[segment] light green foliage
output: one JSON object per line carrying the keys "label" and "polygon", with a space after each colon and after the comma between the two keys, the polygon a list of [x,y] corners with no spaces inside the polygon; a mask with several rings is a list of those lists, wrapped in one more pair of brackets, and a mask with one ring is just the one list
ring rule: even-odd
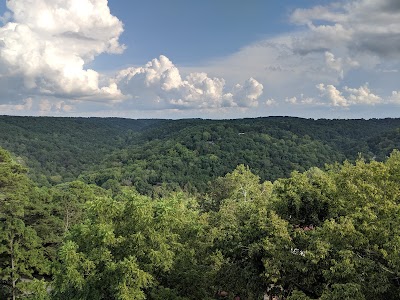
{"label": "light green foliage", "polygon": [[290,237],[287,230],[289,225],[271,210],[270,198],[272,185],[268,183],[260,184],[259,177],[251,173],[248,168],[242,165],[222,179],[229,187],[228,198],[222,200],[219,211],[214,214],[213,224],[217,229],[214,247],[218,256],[218,271],[216,275],[216,281],[220,284],[220,288],[244,295],[249,299],[257,299],[265,291],[268,281],[277,281],[280,274],[279,265],[273,263],[271,259],[277,259],[282,251],[290,246]]}
{"label": "light green foliage", "polygon": [[[296,265],[287,260],[287,269],[291,268],[293,278],[289,277],[285,278],[287,288],[299,289],[313,298],[328,299],[398,299],[400,295],[400,285],[398,279],[400,275],[399,263],[400,207],[399,172],[400,154],[394,151],[386,163],[372,162],[368,164],[359,159],[355,165],[347,163],[333,171],[325,174],[332,179],[336,189],[325,189],[319,186],[319,199],[327,197],[335,200],[329,202],[332,209],[314,230],[305,231],[303,227],[293,228],[292,239],[296,246],[303,251],[304,256],[297,255],[300,263]],[[303,195],[304,189],[294,195]],[[303,185],[307,191],[307,184]]]}
{"label": "light green foliage", "polygon": [[[239,203],[244,203],[250,201],[255,201],[257,202],[269,200],[270,195],[272,191],[272,184],[269,182],[265,182],[264,184],[260,184],[260,178],[251,172],[249,168],[243,165],[239,165],[232,173],[228,173],[226,176],[217,178],[212,185],[210,192],[205,198],[202,206],[207,210],[211,210],[215,211],[219,210],[221,204],[224,200],[235,201]],[[260,206],[267,203],[259,203]]]}
{"label": "light green foliage", "polygon": [[58,228],[61,232],[65,233],[74,225],[82,221],[84,212],[84,206],[86,202],[93,201],[96,197],[110,194],[98,187],[93,185],[88,185],[80,181],[74,181],[72,182],[66,183],[55,186],[53,189],[52,201],[54,206],[57,211],[57,216],[64,221],[62,223],[62,228]]}
{"label": "light green foliage", "polygon": [[[84,223],[76,226],[72,229],[67,240],[60,249],[60,265],[57,270],[55,284],[56,290],[54,299],[131,299],[127,294],[132,294],[138,299],[145,298],[140,289],[150,284],[152,277],[139,267],[136,259],[129,250],[121,247],[125,237],[116,235],[117,226],[125,226],[121,222],[115,223],[116,219],[123,213],[125,203],[120,203],[110,198],[99,198],[87,203],[88,217]],[[122,255],[121,251],[127,252]]]}
{"label": "light green foliage", "polygon": [[19,297],[18,298],[18,299],[29,300],[51,300],[50,295],[48,291],[49,285],[49,283],[44,280],[39,280],[35,278],[31,281],[22,282],[18,284],[20,289],[25,293]]}
{"label": "light green foliage", "polygon": [[[181,282],[187,282],[191,279],[196,279],[192,285],[205,280],[197,261],[205,237],[203,229],[203,222],[198,213],[194,201],[189,201],[178,195],[165,199],[155,200],[142,196],[131,190],[126,189],[114,199],[105,196],[86,203],[87,216],[83,224],[77,225],[72,228],[66,241],[60,249],[60,263],[56,273],[55,290],[55,299],[145,299],[146,293],[150,293],[156,298],[159,292],[166,292],[161,287],[166,284],[178,294],[184,294],[190,292],[190,285],[185,286],[186,290],[177,288]],[[179,276],[193,276],[187,279]],[[159,286],[156,290],[149,288]],[[204,293],[200,290],[196,293]]]}

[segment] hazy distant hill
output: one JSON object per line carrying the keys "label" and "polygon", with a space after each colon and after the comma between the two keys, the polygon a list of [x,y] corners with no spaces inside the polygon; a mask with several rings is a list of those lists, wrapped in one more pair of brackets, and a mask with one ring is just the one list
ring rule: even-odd
{"label": "hazy distant hill", "polygon": [[395,148],[400,148],[400,119],[344,120],[318,120],[287,117],[274,117],[250,119],[218,120],[187,119],[181,120],[137,120],[110,118],[62,118],[40,117],[12,117],[2,116],[0,120],[0,145],[22,159],[31,168],[30,175],[41,184],[55,183],[71,180],[83,173],[82,179],[99,185],[122,184],[131,184],[137,187],[139,191],[149,193],[153,187],[163,184],[175,188],[184,188],[190,191],[204,191],[209,180],[231,171],[239,164],[246,164],[263,179],[273,180],[277,178],[288,176],[292,170],[302,171],[314,166],[322,166],[326,163],[341,162],[346,159],[354,160],[360,152],[367,158],[382,159]]}

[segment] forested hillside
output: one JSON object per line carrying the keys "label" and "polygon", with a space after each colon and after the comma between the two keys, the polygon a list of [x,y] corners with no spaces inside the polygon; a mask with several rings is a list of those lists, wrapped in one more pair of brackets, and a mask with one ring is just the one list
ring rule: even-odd
{"label": "forested hillside", "polygon": [[8,117],[0,117],[0,145],[18,157],[18,161],[29,167],[29,176],[40,185],[48,186],[73,180],[79,177],[87,183],[93,183],[103,187],[116,190],[122,186],[134,186],[141,194],[156,195],[166,190],[183,190],[193,193],[205,193],[210,187],[209,182],[234,170],[237,165],[244,164],[250,167],[251,171],[263,180],[273,180],[283,177],[288,177],[293,170],[304,171],[314,166],[322,167],[327,163],[342,162],[346,160],[354,161],[360,153],[366,159],[384,160],[392,150],[400,148],[400,119],[344,120],[319,120],[283,117],[231,120],[204,120],[198,119],[176,120],[143,120],[86,118]]}
{"label": "forested hillside", "polygon": [[142,130],[150,125],[157,124],[158,120],[142,120],[138,121],[125,119],[77,118],[26,117],[25,117],[1,116],[0,121],[0,146],[17,155],[22,163],[29,166],[31,178],[44,185],[58,183],[73,180],[84,170],[89,169],[103,160],[105,156],[113,151],[126,147],[136,142],[137,137]]}
{"label": "forested hillside", "polygon": [[8,153],[0,147],[0,299],[82,300],[137,299],[161,300],[232,299],[236,295],[249,300],[261,299],[265,294],[289,300],[400,299],[400,153],[396,151],[384,162],[365,163],[361,158],[354,163],[335,164],[323,169],[314,167],[302,173],[294,172],[289,177],[265,182],[243,165],[215,180],[209,194],[197,198],[183,192],[170,192],[156,199],[141,195],[131,186],[121,186],[117,189],[108,189],[78,181],[40,187],[27,177],[27,169],[22,166]]}
{"label": "forested hillside", "polygon": [[312,120],[283,117],[235,120],[142,120],[83,118],[0,117],[0,151],[0,299],[82,300],[115,299],[185,300],[225,298],[232,299],[236,294],[247,300],[260,299],[264,294],[290,300],[329,299],[400,299],[400,201],[400,153],[392,149],[400,148],[400,119],[370,120]]}

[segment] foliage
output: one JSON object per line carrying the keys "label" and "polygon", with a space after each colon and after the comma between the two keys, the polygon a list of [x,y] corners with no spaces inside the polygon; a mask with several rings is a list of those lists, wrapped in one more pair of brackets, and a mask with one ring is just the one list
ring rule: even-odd
{"label": "foliage", "polygon": [[18,155],[18,160],[30,167],[29,176],[40,185],[49,186],[74,180],[80,175],[85,182],[92,183],[117,192],[120,186],[133,186],[141,193],[157,197],[166,190],[172,191],[183,190],[187,192],[204,194],[209,188],[208,183],[234,170],[237,165],[244,164],[250,166],[251,170],[264,181],[287,177],[295,170],[303,172],[312,167],[323,167],[327,163],[342,162],[346,159],[355,160],[360,152],[367,158],[385,159],[393,149],[400,148],[398,137],[399,119],[365,120],[317,120],[286,117],[276,117],[235,120],[202,120],[198,119],[176,120],[132,120],[126,119],[22,117],[14,117],[2,116],[0,120],[0,146]]}
{"label": "foliage", "polygon": [[[202,120],[151,120],[23,118],[1,117],[0,122],[5,129],[0,134],[0,142],[21,157],[14,158],[0,147],[0,299],[43,299],[212,299],[218,291],[228,292],[230,298],[237,293],[246,299],[259,299],[265,293],[287,299],[400,299],[400,152],[394,150],[384,162],[380,162],[398,145],[399,120],[310,120],[282,117],[224,121]],[[33,168],[29,172],[23,165],[24,161]]]}
{"label": "foliage", "polygon": [[[55,299],[145,299],[147,293],[156,298],[160,297],[159,293],[166,293],[162,286],[167,283],[170,292],[183,297],[191,295],[190,299],[195,299],[202,291],[196,289],[196,285],[189,284],[190,279],[198,283],[206,280],[204,271],[196,263],[204,238],[203,225],[198,213],[191,205],[195,204],[178,195],[166,199],[154,200],[139,195],[131,190],[126,189],[115,199],[104,197],[87,202],[87,219],[81,224],[77,225],[72,229],[60,250],[60,263],[56,271],[55,290]],[[158,289],[150,289],[157,285]]]}
{"label": "foliage", "polygon": [[25,173],[26,170],[20,165],[14,162],[8,153],[0,148],[0,255],[0,284],[1,290],[0,295],[5,298],[10,297],[14,298],[22,293],[20,287],[23,280],[32,278],[34,273],[38,273],[45,274],[48,270],[48,264],[43,255],[43,250],[41,241],[33,227],[27,225],[25,221],[25,210],[29,202],[29,194],[31,187],[31,183]]}

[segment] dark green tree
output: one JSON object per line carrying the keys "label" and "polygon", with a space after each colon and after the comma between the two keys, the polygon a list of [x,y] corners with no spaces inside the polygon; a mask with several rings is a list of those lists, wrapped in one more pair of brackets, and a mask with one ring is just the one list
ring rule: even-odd
{"label": "dark green tree", "polygon": [[43,274],[48,272],[48,263],[44,256],[41,241],[33,227],[25,225],[25,210],[28,205],[30,192],[32,188],[32,184],[26,175],[26,169],[14,162],[10,155],[0,147],[0,256],[0,280],[2,297],[6,299],[15,299],[24,293],[24,289],[29,281],[33,279],[33,274]]}

